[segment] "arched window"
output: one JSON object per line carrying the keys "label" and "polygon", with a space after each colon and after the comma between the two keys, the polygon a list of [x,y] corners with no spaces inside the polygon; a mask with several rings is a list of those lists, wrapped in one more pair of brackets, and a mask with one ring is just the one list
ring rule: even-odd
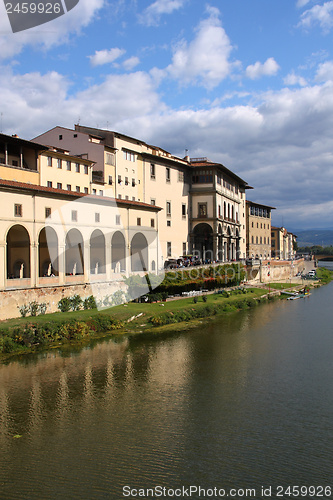
{"label": "arched window", "polygon": [[131,243],[131,269],[133,272],[144,271],[148,271],[148,243],[146,237],[141,233],[136,233],[133,237]]}
{"label": "arched window", "polygon": [[74,228],[67,233],[65,243],[65,263],[66,275],[82,275],[84,272],[84,249],[83,240],[81,232],[78,229]]}
{"label": "arched window", "polygon": [[104,235],[101,230],[97,229],[93,231],[90,240],[90,270],[91,274],[101,274],[105,273],[105,239]]}
{"label": "arched window", "polygon": [[9,229],[7,236],[7,278],[30,278],[30,238],[27,230],[22,225],[14,225]]}

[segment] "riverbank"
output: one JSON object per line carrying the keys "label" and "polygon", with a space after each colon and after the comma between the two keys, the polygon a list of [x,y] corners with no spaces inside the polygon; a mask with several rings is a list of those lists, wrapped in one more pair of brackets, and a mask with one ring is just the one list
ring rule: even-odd
{"label": "riverbank", "polygon": [[18,355],[70,345],[84,344],[99,338],[141,335],[158,335],[164,331],[172,329],[180,331],[205,319],[228,313],[253,307],[263,302],[281,297],[281,289],[287,287],[291,289],[299,289],[302,285],[274,283],[260,287],[252,287],[227,289],[211,293],[207,293],[197,296],[154,303],[129,303],[99,311],[96,309],[62,313],[56,313],[34,317],[14,319],[5,321],[0,324],[0,360],[4,360],[14,355]]}

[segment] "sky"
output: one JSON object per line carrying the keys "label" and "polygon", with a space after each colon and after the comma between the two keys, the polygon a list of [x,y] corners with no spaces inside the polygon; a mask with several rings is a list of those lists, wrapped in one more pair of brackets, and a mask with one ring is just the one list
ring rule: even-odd
{"label": "sky", "polygon": [[1,131],[6,134],[16,134],[25,139],[31,139],[57,125],[72,128],[75,123],[117,131],[163,148],[177,156],[204,157],[223,164],[242,178],[255,189],[247,191],[247,199],[274,207],[272,223],[293,230],[333,227],[333,1],[300,0],[178,0],[82,0],[69,12],[45,24],[12,34],[4,3],[0,2],[0,107]]}

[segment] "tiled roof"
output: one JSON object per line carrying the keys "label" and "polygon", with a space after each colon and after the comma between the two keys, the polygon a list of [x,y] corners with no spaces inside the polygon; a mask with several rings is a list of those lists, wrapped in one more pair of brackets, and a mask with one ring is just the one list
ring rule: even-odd
{"label": "tiled roof", "polygon": [[118,205],[122,205],[124,206],[128,205],[139,208],[147,208],[152,209],[156,211],[162,210],[162,208],[155,205],[151,205],[143,202],[113,198],[106,196],[101,196],[89,194],[75,192],[61,189],[51,188],[43,186],[26,183],[15,181],[0,179],[0,187],[6,187],[25,190],[33,191],[41,193],[57,195],[65,196],[73,198],[83,198],[88,196],[89,199],[93,199],[99,201],[116,201]]}

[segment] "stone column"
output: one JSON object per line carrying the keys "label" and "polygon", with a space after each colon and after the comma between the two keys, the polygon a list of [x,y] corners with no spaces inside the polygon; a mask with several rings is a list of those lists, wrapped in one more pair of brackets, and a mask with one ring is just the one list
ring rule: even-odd
{"label": "stone column", "polygon": [[30,244],[30,279],[31,287],[36,287],[37,281],[38,268],[37,263],[37,248],[38,246],[35,241]]}
{"label": "stone column", "polygon": [[0,289],[4,289],[6,284],[7,272],[6,243],[1,241],[0,246],[0,262],[3,262],[3,264],[0,268]]}
{"label": "stone column", "polygon": [[107,281],[111,281],[112,277],[112,271],[111,252],[111,235],[109,234],[107,234],[106,239],[105,258],[106,273],[106,277]]}
{"label": "stone column", "polygon": [[66,248],[64,243],[63,245],[59,245],[58,264],[59,284],[61,285],[65,284],[66,267],[66,255],[65,250]]}

